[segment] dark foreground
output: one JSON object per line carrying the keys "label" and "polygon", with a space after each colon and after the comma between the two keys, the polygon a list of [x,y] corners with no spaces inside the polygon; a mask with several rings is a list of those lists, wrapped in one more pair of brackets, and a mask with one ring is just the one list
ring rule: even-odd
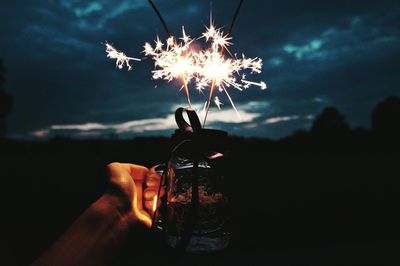
{"label": "dark foreground", "polygon": [[[143,238],[143,231],[132,235],[132,242],[125,250],[121,250],[120,260],[116,265],[139,265],[139,261],[151,265],[173,264],[184,265],[400,265],[399,203],[400,175],[400,155],[398,142],[365,132],[353,132],[347,136],[320,138],[300,134],[277,142],[259,139],[231,138],[229,191],[233,212],[233,237],[229,249],[219,254],[196,256],[177,256],[164,248],[157,237]],[[126,141],[76,141],[65,139],[56,139],[42,143],[0,141],[1,219],[2,265],[27,265],[45,250],[74,220],[86,208],[101,195],[106,186],[104,166],[113,161],[128,162],[150,166],[165,161],[169,153],[168,138],[146,138]],[[138,240],[144,241],[140,246]]]}

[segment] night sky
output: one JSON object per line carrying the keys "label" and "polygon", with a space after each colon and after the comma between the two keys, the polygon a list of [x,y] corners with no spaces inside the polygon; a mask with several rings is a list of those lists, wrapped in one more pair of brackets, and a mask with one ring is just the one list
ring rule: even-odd
{"label": "night sky", "polygon": [[[8,118],[8,135],[13,138],[40,139],[62,134],[78,138],[97,137],[129,137],[141,135],[169,135],[174,127],[173,112],[178,106],[185,106],[185,98],[177,83],[150,79],[153,62],[149,59],[134,64],[133,71],[117,70],[115,62],[106,58],[104,44],[106,40],[130,56],[141,57],[144,43],[155,39],[156,35],[167,37],[158,19],[146,0],[96,1],[35,1],[31,0],[19,1],[6,0],[0,2],[0,56],[6,69],[6,89],[14,98],[14,109]],[[264,62],[262,74],[252,76],[252,80],[265,80],[269,86],[265,92],[254,86],[241,93],[231,88],[231,94],[242,116],[239,122],[226,97],[220,96],[224,104],[219,112],[213,107],[207,126],[226,130],[235,135],[277,138],[285,136],[297,129],[309,129],[313,119],[324,107],[335,106],[344,114],[352,127],[370,127],[370,111],[379,101],[390,95],[399,95],[400,23],[400,2],[396,0],[334,1],[277,1],[245,0],[232,34],[234,45],[230,51],[253,57],[261,57]],[[182,24],[190,36],[199,36],[209,20],[210,7],[217,25],[228,27],[238,1],[154,0],[175,36],[180,34]],[[207,96],[197,95],[194,99],[200,108]]]}

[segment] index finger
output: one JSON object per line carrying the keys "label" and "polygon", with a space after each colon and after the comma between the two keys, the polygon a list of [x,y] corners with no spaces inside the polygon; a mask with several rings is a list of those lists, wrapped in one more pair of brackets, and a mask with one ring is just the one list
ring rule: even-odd
{"label": "index finger", "polygon": [[[147,172],[146,177],[146,184],[148,187],[159,186],[162,175],[162,167],[159,167],[162,165],[157,165],[155,166],[154,166]],[[163,182],[164,184],[164,179]]]}
{"label": "index finger", "polygon": [[148,169],[148,168],[143,166],[134,164],[126,163],[121,163],[121,166],[128,171],[133,180],[140,181],[144,180],[149,170]]}

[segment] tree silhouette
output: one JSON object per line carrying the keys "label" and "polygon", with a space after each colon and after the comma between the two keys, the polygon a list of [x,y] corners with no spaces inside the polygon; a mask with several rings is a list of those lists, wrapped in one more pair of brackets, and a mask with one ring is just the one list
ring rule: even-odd
{"label": "tree silhouette", "polygon": [[1,61],[0,62],[0,138],[4,138],[6,131],[6,118],[7,114],[11,111],[12,107],[12,103],[13,103],[11,95],[7,94],[4,90],[5,77],[4,76],[5,69]]}
{"label": "tree silhouette", "polygon": [[323,110],[321,114],[317,116],[312,125],[311,132],[314,136],[319,137],[334,137],[343,136],[349,133],[350,128],[346,121],[344,116],[338,112],[340,111],[333,107],[328,107]]}
{"label": "tree silhouette", "polygon": [[392,137],[399,137],[400,131],[400,97],[393,96],[387,98],[383,101],[377,104],[377,106],[373,109],[372,114],[372,130],[379,135],[383,136]]}

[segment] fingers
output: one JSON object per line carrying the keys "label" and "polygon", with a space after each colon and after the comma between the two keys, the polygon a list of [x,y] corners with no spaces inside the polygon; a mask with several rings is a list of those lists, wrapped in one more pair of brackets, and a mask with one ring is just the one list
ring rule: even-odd
{"label": "fingers", "polygon": [[128,203],[132,208],[133,214],[135,218],[149,227],[151,226],[151,218],[148,213],[144,210],[143,205],[142,199],[143,187],[142,185],[148,171],[148,168],[138,165],[131,164],[125,163],[112,163],[107,166],[110,176],[110,183],[116,186],[119,190],[120,196],[127,199]]}
{"label": "fingers", "polygon": [[150,215],[144,210],[143,205],[144,205],[142,200],[143,194],[142,196],[143,191],[142,182],[140,181],[135,182],[134,180],[135,185],[134,186],[134,196],[132,200],[132,205],[133,211],[137,218],[148,227],[150,228],[152,223]]}
{"label": "fingers", "polygon": [[[153,200],[154,196],[157,195],[158,191],[158,187],[157,189],[150,188],[146,188],[144,192],[144,198],[147,202],[149,199],[149,201]],[[163,187],[160,189],[160,193],[159,197],[161,198],[165,193],[165,189]]]}
{"label": "fingers", "polygon": [[145,167],[140,165],[125,163],[121,163],[121,166],[125,168],[130,174],[132,178],[136,181],[137,180],[144,180],[145,177],[149,170]]}
{"label": "fingers", "polygon": [[146,167],[138,165],[125,163],[119,163],[116,162],[108,164],[107,169],[108,169],[111,183],[122,184],[129,181],[128,177],[131,178],[136,181],[143,181],[147,174],[148,170]]}
{"label": "fingers", "polygon": [[[145,201],[145,207],[149,212],[153,213],[155,211],[154,206],[154,200],[150,200],[152,201]],[[159,198],[157,201],[157,207],[158,209],[161,205],[161,201]]]}
{"label": "fingers", "polygon": [[[160,198],[165,194],[165,188],[161,186],[163,185],[164,184],[164,180],[160,183],[162,176],[160,172],[159,171],[160,165],[156,165],[149,169],[149,170],[146,175],[146,178],[145,183],[147,187],[144,192],[144,206],[149,212],[154,213],[156,207],[160,207],[161,206],[161,202]],[[155,207],[155,200],[154,202],[156,195],[157,197],[157,206],[156,205]],[[157,195],[160,185],[160,195]]]}
{"label": "fingers", "polygon": [[162,185],[164,184],[164,180],[162,184],[160,184],[161,179],[161,175],[159,174],[152,174],[154,175],[147,176],[146,179],[146,186],[149,187],[159,187],[157,186]]}
{"label": "fingers", "polygon": [[165,189],[162,187],[161,187],[159,196],[157,196],[158,190],[158,186],[156,187],[149,187],[144,190],[144,207],[151,213],[153,213],[155,210],[155,203],[154,201],[156,196],[157,200],[157,208],[161,206],[161,199],[165,193]]}
{"label": "fingers", "polygon": [[156,168],[157,168],[161,165],[159,164],[157,165],[155,165],[149,169],[149,172],[154,172],[152,173],[156,172]]}
{"label": "fingers", "polygon": [[118,184],[119,182],[123,182],[124,179],[130,177],[130,171],[125,168],[127,167],[123,167],[122,164],[115,162],[107,165],[107,169],[109,173],[109,176],[111,183],[115,183]]}
{"label": "fingers", "polygon": [[[161,202],[160,198],[165,194],[165,190],[162,186],[160,190],[160,195],[157,195],[160,186],[161,174],[157,170],[158,165],[153,167],[149,171],[146,167],[138,165],[125,163],[112,163],[107,166],[110,173],[110,179],[111,183],[116,185],[122,189],[129,200],[131,202],[134,216],[140,221],[149,227],[151,226],[151,218],[149,214],[150,213],[154,213],[155,208],[161,207]],[[142,188],[145,182],[146,189]],[[147,209],[149,213],[145,211]]]}
{"label": "fingers", "polygon": [[[155,187],[160,185],[161,175],[160,173],[156,171],[156,168],[160,165],[156,165],[149,169],[149,170],[146,175],[146,186],[149,187]],[[164,180],[163,183],[164,185]]]}

